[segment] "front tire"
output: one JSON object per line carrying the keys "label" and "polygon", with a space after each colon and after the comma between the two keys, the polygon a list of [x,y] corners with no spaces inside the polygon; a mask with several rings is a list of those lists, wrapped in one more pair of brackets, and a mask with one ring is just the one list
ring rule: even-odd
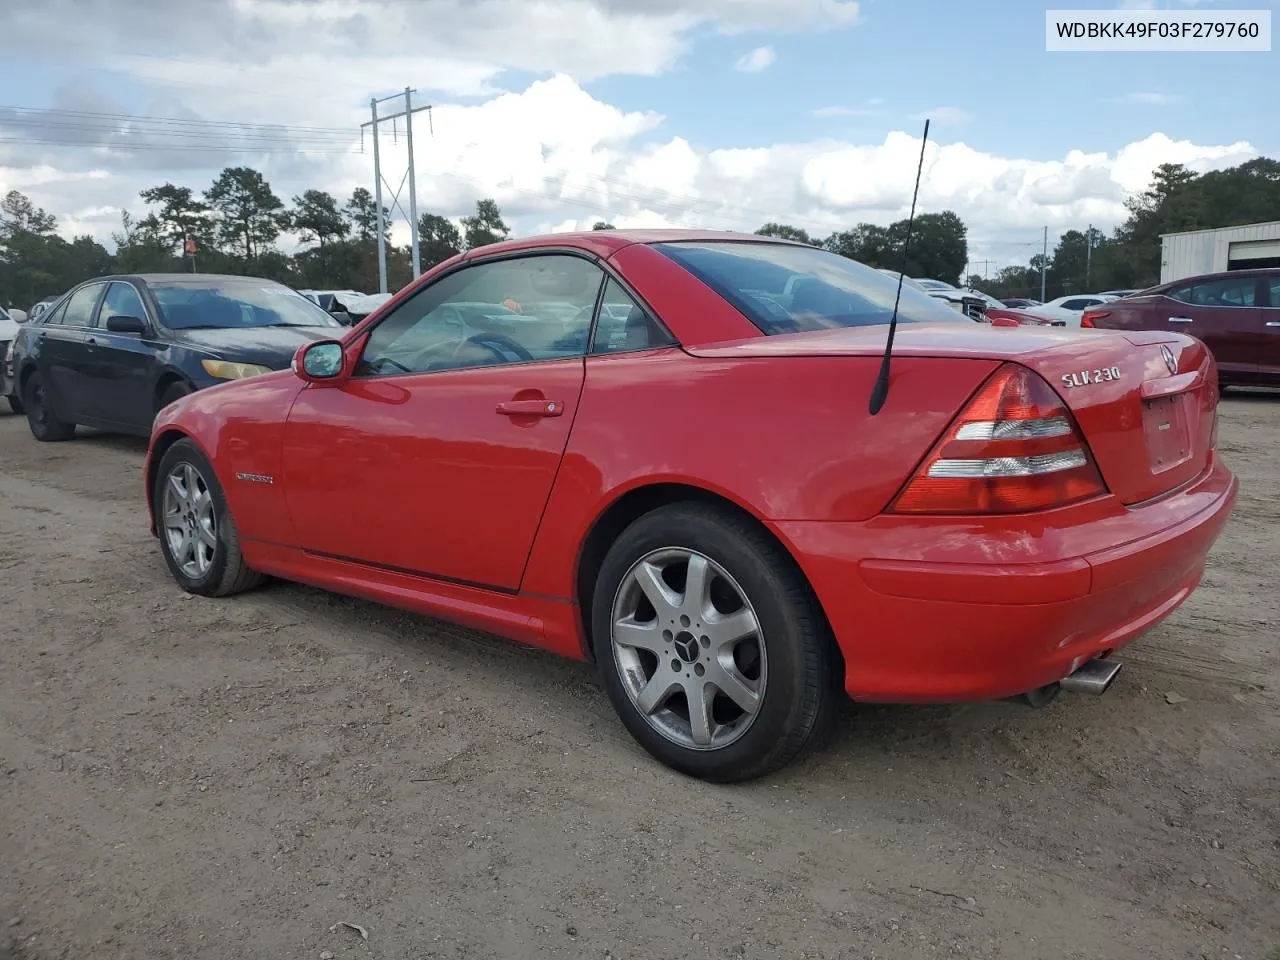
{"label": "front tire", "polygon": [[186,384],[180,381],[177,381],[168,385],[162,393],[156,413],[163,410],[177,400],[193,392]]}
{"label": "front tire", "polygon": [[240,547],[238,532],[223,491],[211,465],[191,440],[184,439],[176,442],[165,452],[156,471],[153,500],[162,552],[171,575],[186,592],[208,597],[222,597],[246,591],[260,585],[265,578],[247,565]]}
{"label": "front tire", "polygon": [[21,406],[25,409],[30,429],[36,439],[43,442],[59,442],[71,439],[75,435],[76,425],[59,419],[52,409],[42,377],[38,372],[33,372],[28,377],[23,387]]}
{"label": "front tire", "polygon": [[838,658],[819,604],[792,559],[755,524],[724,509],[683,504],[659,509],[636,520],[617,539],[600,568],[592,605],[593,647],[610,699],[630,733],[654,758],[690,776],[717,782],[735,782],[763,776],[790,763],[826,731],[839,700]]}

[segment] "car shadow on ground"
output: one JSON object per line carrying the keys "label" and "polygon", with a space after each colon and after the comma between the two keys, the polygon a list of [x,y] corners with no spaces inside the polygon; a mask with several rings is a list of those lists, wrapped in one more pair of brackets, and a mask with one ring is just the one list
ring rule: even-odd
{"label": "car shadow on ground", "polygon": [[72,442],[78,444],[90,444],[128,454],[134,454],[140,457],[144,456],[147,451],[149,440],[132,435],[112,433],[103,431],[81,428],[77,432]]}
{"label": "car shadow on ground", "polygon": [[[845,772],[857,770],[858,781],[878,770],[893,777],[893,769],[944,784],[950,777],[999,780],[1021,766],[1024,778],[1033,776],[1039,763],[1024,764],[1022,739],[1042,737],[1046,730],[1073,729],[1075,748],[1092,741],[1105,753],[1106,715],[1134,695],[1118,680],[1116,689],[1099,699],[1065,694],[1040,711],[1012,699],[948,704],[874,704],[841,700],[833,727],[822,745],[764,782],[797,782],[829,768],[850,789]],[[603,748],[640,752],[613,711],[594,664],[569,660],[504,638],[361,600],[281,581],[268,581],[262,593],[313,618],[322,617],[342,635],[358,638],[354,649],[366,654],[395,652],[409,662],[449,660],[450,668],[465,676],[483,676],[491,694],[505,701],[533,691],[555,702],[553,713],[569,721],[564,736],[576,740],[574,731],[585,732]],[[1096,710],[1109,698],[1114,706]],[[498,686],[512,687],[500,694]]]}

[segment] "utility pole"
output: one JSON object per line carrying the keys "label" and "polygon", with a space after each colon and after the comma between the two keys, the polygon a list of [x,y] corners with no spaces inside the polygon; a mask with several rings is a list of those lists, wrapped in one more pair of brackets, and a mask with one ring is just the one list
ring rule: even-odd
{"label": "utility pole", "polygon": [[412,274],[414,279],[419,278],[421,271],[420,262],[419,229],[416,198],[416,183],[413,146],[411,88],[406,87],[404,91],[405,103],[406,134],[411,238],[412,264]]}
{"label": "utility pole", "polygon": [[377,99],[370,98],[375,184],[376,227],[379,279],[379,293],[388,293],[388,287],[382,195],[382,182],[379,147]]}
{"label": "utility pole", "polygon": [[[412,88],[406,87],[402,93],[380,99],[370,98],[371,120],[361,127],[372,127],[375,184],[375,202],[377,206],[379,265],[379,293],[388,293],[382,194],[382,187],[385,182],[381,170],[378,128],[380,122],[393,121],[402,116],[406,119],[408,166],[406,173],[409,186],[409,213],[400,208],[401,212],[409,222],[411,236],[413,275],[415,279],[420,275],[420,251],[412,131],[412,115],[423,110],[431,111],[432,105],[413,107],[411,102]],[[377,104],[403,96],[405,105],[402,111],[384,116],[379,115]],[[397,188],[392,199],[394,206],[399,207],[399,191]]]}
{"label": "utility pole", "polygon": [[1090,285],[1091,252],[1092,248],[1092,226],[1090,223],[1087,228],[1086,239],[1086,290]]}
{"label": "utility pole", "polygon": [[1047,247],[1048,226],[1044,226],[1044,237],[1042,255],[1041,276],[1040,297],[1041,303],[1045,302],[1046,288]]}

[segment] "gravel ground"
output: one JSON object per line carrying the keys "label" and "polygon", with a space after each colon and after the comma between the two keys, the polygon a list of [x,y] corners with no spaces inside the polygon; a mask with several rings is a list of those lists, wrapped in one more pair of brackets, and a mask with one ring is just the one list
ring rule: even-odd
{"label": "gravel ground", "polygon": [[67,444],[37,444],[21,418],[0,415],[0,958],[265,958],[909,958],[1280,958],[1280,493],[1280,396],[1257,395],[1225,401],[1221,445],[1243,482],[1242,498],[1199,591],[1173,618],[1125,652],[1126,670],[1105,698],[1062,697],[1041,712],[1006,703],[937,707],[850,707],[832,746],[771,780],[722,788],[685,780],[650,761],[626,736],[589,669],[467,631],[283,583],[228,601],[187,598],[171,581],[145,524],[139,479],[142,443],[88,433]]}

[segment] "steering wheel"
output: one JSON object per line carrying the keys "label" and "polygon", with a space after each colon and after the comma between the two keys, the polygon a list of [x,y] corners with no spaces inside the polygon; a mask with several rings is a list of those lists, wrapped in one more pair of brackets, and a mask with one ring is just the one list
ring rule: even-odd
{"label": "steering wheel", "polygon": [[486,332],[474,335],[464,340],[460,346],[470,343],[486,348],[496,355],[500,361],[507,362],[507,357],[504,350],[516,355],[520,361],[525,362],[534,361],[534,357],[527,349],[517,342],[502,334]]}

